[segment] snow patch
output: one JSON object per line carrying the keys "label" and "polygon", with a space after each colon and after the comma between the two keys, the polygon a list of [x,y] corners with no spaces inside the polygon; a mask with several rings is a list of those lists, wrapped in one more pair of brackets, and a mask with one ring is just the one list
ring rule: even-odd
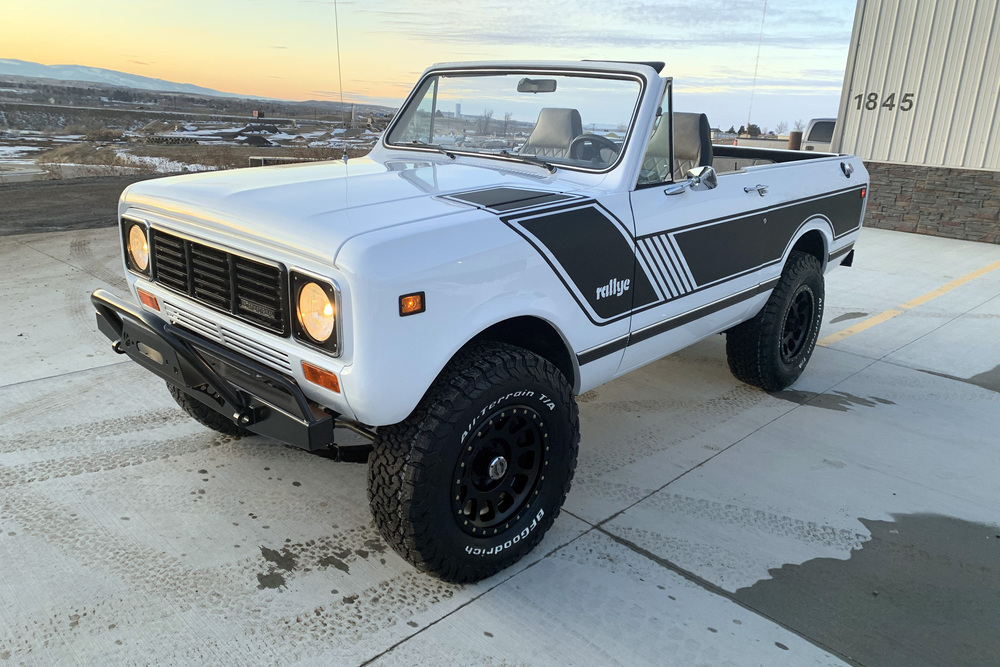
{"label": "snow patch", "polygon": [[191,164],[181,162],[162,157],[142,156],[132,154],[125,150],[119,150],[115,153],[122,161],[140,167],[151,168],[157,173],[174,173],[186,171],[190,172],[215,170],[216,168],[197,163]]}

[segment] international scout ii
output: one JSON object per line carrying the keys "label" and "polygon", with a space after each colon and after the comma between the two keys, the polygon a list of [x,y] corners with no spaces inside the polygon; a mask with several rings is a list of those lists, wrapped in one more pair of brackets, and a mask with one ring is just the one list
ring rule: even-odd
{"label": "international scout ii", "polygon": [[92,295],[100,327],[118,350],[165,380],[176,401],[201,424],[224,433],[258,433],[310,451],[335,447],[334,427],[347,427],[372,438],[367,491],[374,520],[385,539],[413,565],[451,581],[475,581],[509,566],[537,545],[560,511],[575,468],[579,436],[577,395],[716,333],[725,332],[729,366],[739,381],[777,391],[797,380],[814,350],[824,306],[824,273],[851,260],[865,209],[868,175],[854,156],[712,145],[706,115],[673,112],[672,79],[660,75],[663,63],[575,62],[439,64],[426,70],[373,151],[366,158],[170,177],[133,184],[121,196],[118,218],[131,302],[99,290]]}

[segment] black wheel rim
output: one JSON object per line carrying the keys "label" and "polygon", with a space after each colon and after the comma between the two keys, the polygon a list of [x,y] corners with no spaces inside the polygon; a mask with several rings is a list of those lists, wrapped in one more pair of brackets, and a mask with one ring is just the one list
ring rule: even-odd
{"label": "black wheel rim", "polygon": [[453,473],[452,496],[452,509],[462,530],[470,535],[487,536],[498,534],[510,526],[511,521],[518,521],[521,511],[529,509],[537,493],[545,457],[547,434],[543,421],[537,412],[524,406],[514,406],[495,412],[480,422],[479,428],[469,435],[464,443]]}
{"label": "black wheel rim", "polygon": [[812,291],[803,286],[795,295],[785,317],[780,340],[780,351],[782,360],[786,363],[791,363],[805,348],[812,325],[815,309]]}

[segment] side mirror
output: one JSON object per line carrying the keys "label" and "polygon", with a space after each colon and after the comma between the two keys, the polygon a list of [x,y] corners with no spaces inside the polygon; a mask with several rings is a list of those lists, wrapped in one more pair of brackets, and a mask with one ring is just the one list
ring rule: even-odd
{"label": "side mirror", "polygon": [[664,190],[664,194],[668,195],[675,195],[680,194],[689,189],[696,191],[710,190],[716,188],[718,184],[717,174],[712,166],[699,166],[689,170],[684,174],[687,180],[675,183],[669,186]]}
{"label": "side mirror", "polygon": [[694,191],[709,190],[716,188],[718,184],[717,174],[712,166],[699,166],[689,170],[684,174],[690,184],[690,189]]}

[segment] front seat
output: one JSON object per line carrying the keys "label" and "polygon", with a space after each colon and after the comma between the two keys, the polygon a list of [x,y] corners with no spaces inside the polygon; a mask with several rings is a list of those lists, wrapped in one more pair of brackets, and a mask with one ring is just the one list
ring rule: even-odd
{"label": "front seat", "polygon": [[535,155],[541,157],[564,158],[569,157],[569,146],[575,138],[583,133],[581,116],[577,109],[567,108],[543,108],[540,112],[535,126],[528,138],[518,152],[522,154]]}
{"label": "front seat", "polygon": [[673,113],[674,139],[674,152],[673,181],[684,181],[686,172],[695,167],[712,165],[712,154],[711,131],[706,114],[690,113]]}

